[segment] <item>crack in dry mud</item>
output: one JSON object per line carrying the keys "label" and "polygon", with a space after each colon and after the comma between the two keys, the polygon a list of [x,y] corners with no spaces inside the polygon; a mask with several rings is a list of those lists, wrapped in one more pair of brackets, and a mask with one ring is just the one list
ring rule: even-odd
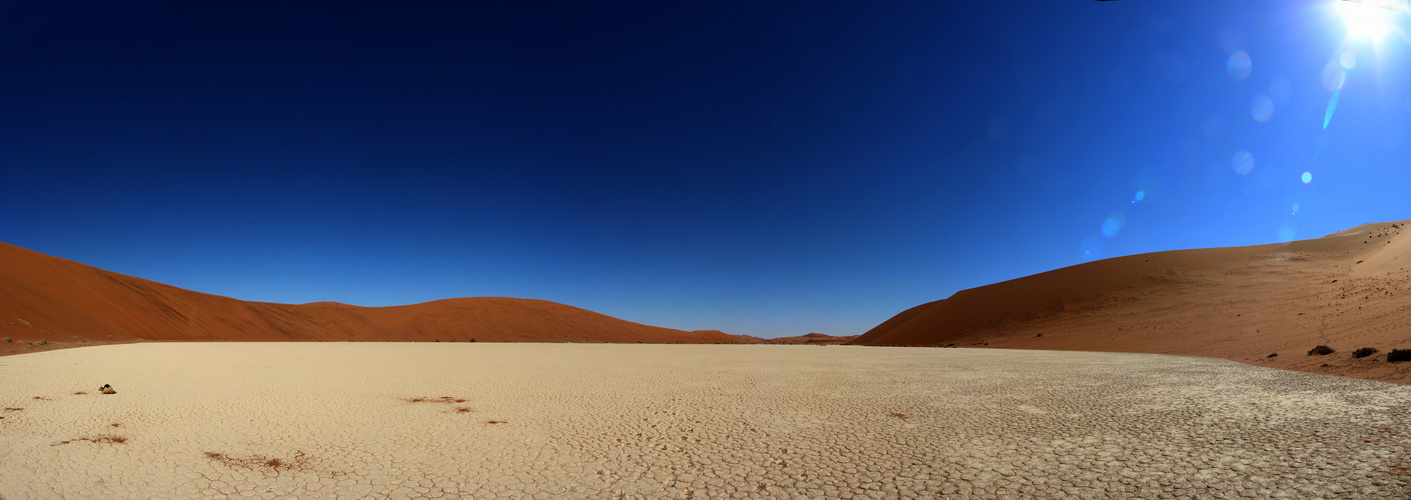
{"label": "crack in dry mud", "polygon": [[[180,496],[211,498],[280,497],[758,498],[1033,497],[1044,498],[1273,497],[1404,498],[1411,471],[1411,387],[1254,367],[1218,359],[1158,355],[1008,350],[782,346],[489,344],[171,344],[105,346],[12,357],[0,371],[0,407],[12,409],[0,423],[0,496],[7,498]],[[101,399],[72,394],[95,380],[112,381],[122,393]],[[122,424],[123,436],[96,433]]]}

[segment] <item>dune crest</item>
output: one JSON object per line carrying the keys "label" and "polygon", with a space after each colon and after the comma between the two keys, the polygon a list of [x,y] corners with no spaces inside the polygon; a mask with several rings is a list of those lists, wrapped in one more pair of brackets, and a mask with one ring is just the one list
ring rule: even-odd
{"label": "dune crest", "polygon": [[318,302],[299,305],[241,301],[232,298],[196,292],[103,270],[0,242],[0,336],[12,338],[15,342],[0,343],[0,354],[37,350],[25,343],[48,339],[47,349],[57,342],[69,344],[138,340],[193,341],[381,341],[504,342],[753,343],[749,339],[716,331],[683,331],[640,324],[549,301],[495,297],[455,298],[405,306],[363,307],[333,302]]}
{"label": "dune crest", "polygon": [[[1411,235],[1402,235],[1410,221],[1367,224],[1317,239],[1254,246],[1171,251],[1111,258],[957,292],[949,298],[913,307],[878,325],[851,343],[865,345],[916,345],[1160,353],[1217,357],[1263,366],[1407,384],[1411,382],[1411,363],[1387,363],[1385,354],[1354,359],[1351,354],[1357,348],[1372,347],[1383,353],[1411,344]],[[1307,351],[1320,343],[1338,351],[1327,356],[1307,355]]]}
{"label": "dune crest", "polygon": [[800,336],[790,337],[783,337],[772,339],[768,342],[779,344],[821,344],[838,345],[845,344],[857,338],[857,335],[847,336],[836,336],[820,333],[811,333]]}

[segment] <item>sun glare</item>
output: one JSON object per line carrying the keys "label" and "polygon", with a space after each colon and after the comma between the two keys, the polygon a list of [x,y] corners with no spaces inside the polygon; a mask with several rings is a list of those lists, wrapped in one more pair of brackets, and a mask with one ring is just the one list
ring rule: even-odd
{"label": "sun glare", "polygon": [[1381,40],[1395,25],[1396,17],[1406,10],[1406,0],[1342,0],[1337,2],[1337,9],[1347,27],[1349,38],[1366,39],[1375,43]]}

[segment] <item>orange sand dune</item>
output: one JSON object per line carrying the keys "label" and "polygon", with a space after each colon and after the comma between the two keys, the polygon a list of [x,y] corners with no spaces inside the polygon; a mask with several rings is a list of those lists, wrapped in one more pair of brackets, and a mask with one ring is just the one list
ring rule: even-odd
{"label": "orange sand dune", "polygon": [[849,336],[835,336],[819,333],[810,333],[805,335],[792,337],[783,337],[766,340],[767,342],[777,344],[845,344],[857,338],[857,335]]}
{"label": "orange sand dune", "polygon": [[[1317,239],[1281,244],[1162,252],[1106,259],[958,292],[952,297],[910,308],[864,334],[852,343],[867,345],[916,345],[1162,353],[1219,357],[1262,366],[1411,384],[1411,362],[1388,364],[1386,355],[1392,348],[1411,349],[1411,235],[1401,236],[1409,221],[1364,225]],[[1324,356],[1311,356],[1306,353],[1320,343],[1338,352]],[[1380,350],[1373,356],[1353,359],[1351,352],[1365,346]]]}
{"label": "orange sand dune", "polygon": [[[152,340],[187,341],[364,341],[409,340],[415,341],[721,343],[753,343],[748,339],[714,331],[688,332],[633,323],[586,310],[542,300],[485,297],[449,299],[413,305],[389,307],[360,307],[328,301],[300,305],[252,302],[190,291],[138,278],[117,274],[0,242],[0,337],[11,337],[15,342],[0,342],[0,355],[76,344]],[[49,342],[43,346],[29,346],[41,340]]]}

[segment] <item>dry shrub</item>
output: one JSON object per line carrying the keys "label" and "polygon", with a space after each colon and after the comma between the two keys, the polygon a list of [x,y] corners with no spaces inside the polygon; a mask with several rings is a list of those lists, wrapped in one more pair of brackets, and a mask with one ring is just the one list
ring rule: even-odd
{"label": "dry shrub", "polygon": [[1369,356],[1378,352],[1378,349],[1370,347],[1364,347],[1358,349],[1353,352],[1352,356],[1355,358],[1361,358]]}
{"label": "dry shrub", "polygon": [[456,398],[449,396],[443,396],[439,397],[424,397],[406,398],[405,400],[411,403],[421,403],[425,402],[430,403],[440,403],[447,404],[468,402],[466,399]]}
{"label": "dry shrub", "polygon": [[87,441],[95,443],[113,443],[122,444],[126,443],[127,438],[121,436],[105,435],[107,434],[89,438],[78,438],[51,444],[51,446],[57,446],[71,443],[77,441]]}
{"label": "dry shrub", "polygon": [[1325,345],[1319,345],[1314,348],[1308,351],[1308,355],[1326,355],[1331,354],[1335,352],[1334,350]]}
{"label": "dry shrub", "polygon": [[1394,362],[1411,361],[1411,349],[1392,349],[1388,354],[1387,360],[1390,362]]}
{"label": "dry shrub", "polygon": [[252,470],[260,470],[267,475],[278,475],[281,471],[290,470],[308,470],[308,456],[303,452],[297,450],[292,460],[287,460],[276,457],[252,456],[244,458],[238,458],[216,452],[205,452],[204,454],[207,458],[220,463],[228,467]]}

